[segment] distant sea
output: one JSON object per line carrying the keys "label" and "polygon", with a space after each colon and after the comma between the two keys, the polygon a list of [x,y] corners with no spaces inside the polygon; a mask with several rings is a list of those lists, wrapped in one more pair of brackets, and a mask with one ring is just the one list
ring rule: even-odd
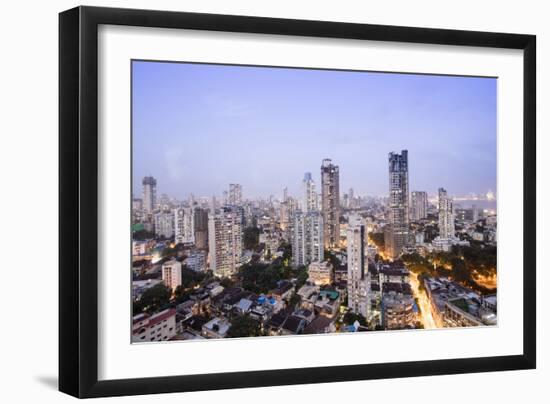
{"label": "distant sea", "polygon": [[454,202],[455,208],[459,206],[466,209],[471,208],[473,204],[474,205],[479,209],[487,209],[496,210],[497,201],[496,200],[455,200]]}

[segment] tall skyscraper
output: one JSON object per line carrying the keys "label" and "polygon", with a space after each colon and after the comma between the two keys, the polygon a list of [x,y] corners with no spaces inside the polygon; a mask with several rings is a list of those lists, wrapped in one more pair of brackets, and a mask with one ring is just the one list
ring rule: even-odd
{"label": "tall skyscraper", "polygon": [[182,284],[182,264],[178,260],[172,259],[162,265],[162,278],[164,285],[173,291]]}
{"label": "tall skyscraper", "polygon": [[392,258],[397,258],[401,253],[408,241],[409,229],[409,192],[408,169],[408,154],[407,150],[402,150],[401,154],[391,152],[389,155],[389,188],[388,211],[388,227],[385,232],[385,246],[386,254]]}
{"label": "tall skyscraper", "polygon": [[194,232],[195,244],[197,248],[202,249],[208,249],[208,212],[206,209],[199,207],[194,207]]}
{"label": "tall skyscraper", "polygon": [[427,193],[423,191],[413,191],[411,194],[411,220],[416,221],[423,219],[427,217]]}
{"label": "tall skyscraper", "polygon": [[194,224],[194,219],[193,208],[189,207],[181,207],[174,209],[174,223],[175,243],[195,243]]}
{"label": "tall skyscraper", "polygon": [[439,224],[439,235],[440,239],[450,240],[455,238],[455,229],[454,218],[453,203],[452,198],[449,197],[446,190],[443,188],[439,188],[438,193],[438,202]]}
{"label": "tall skyscraper", "polygon": [[242,186],[239,184],[229,184],[228,204],[234,206],[238,206],[242,205]]}
{"label": "tall skyscraper", "polygon": [[208,225],[209,258],[210,268],[216,276],[228,277],[234,274],[242,263],[242,222],[241,215],[231,207],[224,207],[219,212],[209,212]]}
{"label": "tall skyscraper", "polygon": [[347,282],[348,296],[348,307],[355,313],[368,317],[369,307],[370,280],[368,273],[368,263],[365,248],[367,237],[367,228],[362,218],[357,215],[350,216],[347,231],[347,256],[348,278]]}
{"label": "tall skyscraper", "polygon": [[304,176],[302,183],[303,191],[303,211],[308,212],[316,210],[318,205],[317,200],[317,194],[315,188],[315,184],[312,178],[311,173],[307,172]]}
{"label": "tall skyscraper", "polygon": [[324,159],[321,166],[322,208],[324,235],[324,246],[328,249],[332,249],[339,246],[340,236],[340,207],[339,184],[339,166],[333,165],[331,159]]}
{"label": "tall skyscraper", "polygon": [[292,265],[295,267],[302,266],[306,266],[313,262],[320,262],[324,259],[323,226],[323,219],[321,214],[317,211],[305,212],[297,211],[294,213],[293,220],[291,241],[292,249]]}
{"label": "tall skyscraper", "polygon": [[157,184],[156,179],[151,176],[147,176],[142,179],[143,191],[143,196],[142,200],[143,208],[146,213],[152,213],[156,206],[156,186]]}

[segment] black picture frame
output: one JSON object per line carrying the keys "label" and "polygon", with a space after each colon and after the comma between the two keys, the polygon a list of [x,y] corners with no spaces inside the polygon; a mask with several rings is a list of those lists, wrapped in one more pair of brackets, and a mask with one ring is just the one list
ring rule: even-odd
{"label": "black picture frame", "polygon": [[[536,60],[536,37],[532,35],[463,31],[286,19],[110,8],[78,7],[59,14],[59,270],[59,391],[81,398],[268,386],[360,380],[525,369],[534,369],[536,365]],[[518,49],[523,50],[524,69],[523,112],[524,178],[523,207],[523,355],[473,358],[291,369],[98,381],[98,375],[98,136],[98,28],[100,24],[235,32],[350,39]]]}

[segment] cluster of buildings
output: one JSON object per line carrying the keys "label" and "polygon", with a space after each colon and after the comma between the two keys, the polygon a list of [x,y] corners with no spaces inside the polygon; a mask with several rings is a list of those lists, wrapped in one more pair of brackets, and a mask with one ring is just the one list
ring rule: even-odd
{"label": "cluster of buildings", "polygon": [[[341,331],[342,314],[352,312],[365,320],[365,329],[400,329],[422,326],[408,271],[399,259],[403,253],[416,252],[448,251],[455,245],[468,245],[471,240],[496,244],[496,213],[457,206],[444,188],[439,188],[436,203],[431,203],[426,191],[409,191],[409,158],[407,150],[388,155],[389,192],[386,198],[362,198],[351,189],[340,197],[340,167],[327,158],[321,161],[319,192],[311,173],[304,173],[300,197],[292,197],[284,187],[282,198],[246,199],[241,184],[231,183],[221,199],[190,196],[186,201],[178,201],[163,195],[157,199],[157,180],[149,176],[142,179],[142,198],[133,200],[133,223],[136,229],[142,229],[155,237],[133,241],[134,272],[139,275],[133,286],[133,297],[138,300],[145,290],[161,282],[174,292],[182,283],[182,268],[198,272],[211,271],[216,279],[235,278],[241,265],[253,260],[268,264],[282,257],[283,246],[290,245],[291,258],[285,265],[307,270],[309,282],[297,289],[295,279],[281,279],[278,288],[265,295],[256,295],[241,288],[224,288],[217,281],[193,291],[190,299],[173,309],[150,316],[136,313],[134,320],[134,334],[140,341],[168,338],[218,338],[227,336],[233,319],[237,316],[247,315],[260,322],[262,335],[275,335]],[[462,287],[447,284],[441,279],[431,279],[425,286],[439,326],[493,325],[492,318],[487,312],[491,299],[473,295]],[[258,242],[253,249],[245,249],[244,233],[250,227],[258,231]],[[378,246],[368,237],[374,233],[383,234],[384,248]],[[162,250],[176,248],[177,253],[164,258]],[[292,295],[299,295],[299,305],[289,305]],[[435,237],[427,237],[430,226],[438,230]],[[164,328],[157,337],[159,324]],[[440,292],[446,286],[448,293]]]}
{"label": "cluster of buildings", "polygon": [[424,282],[431,308],[431,312],[438,327],[470,327],[497,324],[497,299],[495,295],[482,296],[463,286],[446,278],[428,278]]}

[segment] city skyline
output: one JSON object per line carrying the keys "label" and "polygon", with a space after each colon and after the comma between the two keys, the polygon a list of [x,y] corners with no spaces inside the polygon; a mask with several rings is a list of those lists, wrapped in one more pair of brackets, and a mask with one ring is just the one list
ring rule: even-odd
{"label": "city skyline", "polygon": [[[387,195],[387,154],[407,148],[411,155],[409,191],[422,190],[433,196],[442,185],[453,195],[496,191],[496,79],[294,69],[145,62],[133,62],[133,180],[134,196],[139,197],[142,178],[151,175],[159,182],[158,195],[165,193],[180,199],[195,196],[221,196],[230,183],[242,184],[242,199],[274,196],[279,198],[286,186],[290,195],[300,196],[304,173],[310,172],[319,188],[321,160],[331,158],[340,168],[340,190],[354,188],[356,195]],[[321,82],[328,92],[324,95],[319,92]],[[275,118],[285,115],[285,120]],[[379,134],[390,134],[389,138]]]}
{"label": "city skyline", "polygon": [[[497,225],[496,192],[496,79],[492,79],[160,63],[134,62],[134,111],[132,231],[132,342],[356,332],[497,325]],[[142,199],[135,198],[141,175]],[[363,198],[370,193],[384,198]],[[437,200],[430,198],[437,188]]]}

